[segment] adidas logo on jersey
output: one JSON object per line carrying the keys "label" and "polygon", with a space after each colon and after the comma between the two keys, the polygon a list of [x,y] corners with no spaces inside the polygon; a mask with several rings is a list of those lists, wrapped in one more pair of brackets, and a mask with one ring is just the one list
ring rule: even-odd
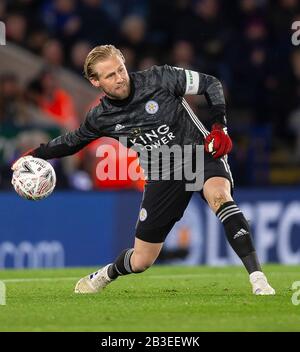
{"label": "adidas logo on jersey", "polygon": [[242,228],[243,229],[241,229],[234,235],[233,239],[236,239],[244,235],[248,234],[248,230],[247,232],[246,230]]}
{"label": "adidas logo on jersey", "polygon": [[115,127],[115,131],[118,131],[124,128],[125,128],[125,126],[120,124],[117,124]]}

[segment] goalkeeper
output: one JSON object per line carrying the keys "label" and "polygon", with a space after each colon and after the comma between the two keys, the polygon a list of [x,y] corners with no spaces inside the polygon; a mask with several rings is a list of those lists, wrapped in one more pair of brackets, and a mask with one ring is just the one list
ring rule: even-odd
{"label": "goalkeeper", "polygon": [[[232,198],[233,181],[226,155],[232,150],[232,142],[227,132],[227,123],[225,115],[225,103],[222,86],[216,77],[193,71],[166,66],[155,66],[145,71],[128,74],[122,53],[112,45],[102,45],[94,48],[87,56],[84,67],[86,77],[94,87],[101,89],[106,94],[100,104],[90,110],[80,127],[32,150],[25,154],[44,159],[59,158],[74,154],[99,137],[108,136],[122,141],[126,138],[127,146],[143,151],[150,151],[162,145],[183,147],[189,145],[195,150],[196,146],[204,145],[204,184],[198,191],[221,222],[230,245],[239,257],[247,270],[253,293],[257,295],[275,295],[274,289],[270,286],[258,260],[251,236],[251,229],[241,210]],[[193,192],[186,190],[186,180],[164,179],[160,161],[151,156],[151,170],[156,168],[161,178],[154,180],[148,175],[135,232],[134,248],[124,249],[114,262],[79,280],[75,287],[75,292],[81,294],[98,292],[120,276],[143,272],[155,262],[162,248],[165,239],[172,227],[182,216],[191,198]],[[210,107],[213,127],[208,131],[191,109],[183,95],[204,94]]]}

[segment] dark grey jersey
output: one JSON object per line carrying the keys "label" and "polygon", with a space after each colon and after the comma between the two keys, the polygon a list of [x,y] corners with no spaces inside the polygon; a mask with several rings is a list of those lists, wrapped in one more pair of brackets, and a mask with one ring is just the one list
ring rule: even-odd
{"label": "dark grey jersey", "polygon": [[105,136],[117,139],[127,147],[131,147],[136,151],[154,151],[165,145],[171,147],[175,145],[182,146],[203,144],[203,138],[208,135],[208,131],[194,113],[184,98],[184,95],[195,94],[205,94],[208,102],[212,109],[212,116],[215,121],[226,124],[225,113],[225,102],[221,83],[215,77],[197,72],[164,65],[165,66],[154,66],[147,70],[130,74],[131,91],[129,97],[123,100],[114,100],[104,97],[100,104],[90,110],[85,120],[77,130],[65,134],[36,149],[34,155],[46,159],[70,155],[78,151],[92,141],[100,137]]}

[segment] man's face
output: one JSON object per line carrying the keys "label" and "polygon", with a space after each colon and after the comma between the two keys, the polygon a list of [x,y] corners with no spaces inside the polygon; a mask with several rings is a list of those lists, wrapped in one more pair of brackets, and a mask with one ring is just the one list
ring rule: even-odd
{"label": "man's face", "polygon": [[94,71],[98,73],[98,79],[91,79],[90,81],[96,88],[101,88],[108,97],[112,99],[118,99],[118,100],[127,98],[130,92],[130,82],[127,70],[124,63],[120,57],[116,55],[105,60],[97,63],[94,67]]}

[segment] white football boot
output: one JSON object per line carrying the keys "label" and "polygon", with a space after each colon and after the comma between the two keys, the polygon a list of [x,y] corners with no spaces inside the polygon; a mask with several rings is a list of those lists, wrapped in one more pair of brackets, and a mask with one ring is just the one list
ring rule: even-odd
{"label": "white football boot", "polygon": [[111,264],[108,264],[108,265],[89,275],[80,279],[77,283],[74,290],[75,293],[85,294],[88,293],[96,293],[102,290],[110,283],[115,280],[110,279],[107,272],[108,268]]}
{"label": "white football boot", "polygon": [[252,290],[253,294],[258,295],[275,295],[275,290],[270,286],[264,273],[260,271],[255,271],[249,275],[251,286],[252,284]]}

